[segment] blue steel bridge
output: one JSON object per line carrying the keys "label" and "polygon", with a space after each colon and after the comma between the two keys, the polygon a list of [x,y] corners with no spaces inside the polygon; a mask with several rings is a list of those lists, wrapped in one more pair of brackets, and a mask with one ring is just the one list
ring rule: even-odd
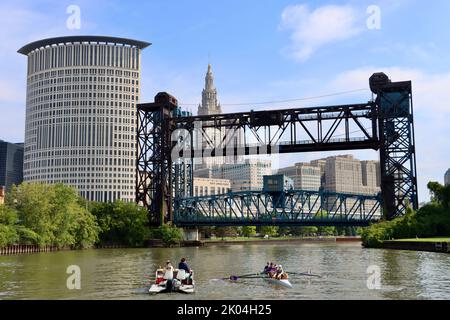
{"label": "blue steel bridge", "polygon": [[378,221],[381,217],[380,202],[380,195],[373,196],[337,193],[322,191],[288,190],[276,194],[262,191],[253,191],[231,192],[225,194],[175,199],[175,206],[174,223],[179,226],[192,227],[213,225],[222,226],[250,225],[254,226],[267,225],[292,226],[325,226],[331,224],[337,226],[366,226],[370,223]]}
{"label": "blue steel bridge", "polygon": [[[376,73],[369,78],[369,85],[376,99],[365,103],[277,110],[243,112],[230,114],[192,116],[181,111],[175,98],[167,93],[158,93],[153,103],[138,104],[137,123],[136,201],[148,209],[149,223],[156,226],[170,221],[182,227],[241,225],[261,225],[306,226],[310,225],[361,226],[384,219],[391,219],[405,214],[408,206],[418,209],[416,162],[411,81],[393,82],[383,73]],[[203,156],[234,156],[258,154],[277,154],[358,149],[369,149],[378,151],[380,157],[381,193],[373,196],[337,193],[323,191],[289,190],[232,192],[211,196],[193,197],[193,166],[195,158]],[[214,141],[208,136],[211,128],[219,129],[225,132],[221,141]],[[230,144],[237,131],[243,132],[244,140],[241,145]],[[206,142],[197,147],[193,137],[200,133]]]}

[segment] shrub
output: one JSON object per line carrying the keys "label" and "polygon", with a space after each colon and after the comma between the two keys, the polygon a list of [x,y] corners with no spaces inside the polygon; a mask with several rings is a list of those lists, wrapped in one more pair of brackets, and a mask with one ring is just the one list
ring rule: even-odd
{"label": "shrub", "polygon": [[159,227],[155,229],[152,230],[152,237],[157,239],[161,239],[164,243],[166,245],[172,245],[178,243],[182,238],[182,233],[181,229],[177,228],[176,226],[167,224],[164,224]]}

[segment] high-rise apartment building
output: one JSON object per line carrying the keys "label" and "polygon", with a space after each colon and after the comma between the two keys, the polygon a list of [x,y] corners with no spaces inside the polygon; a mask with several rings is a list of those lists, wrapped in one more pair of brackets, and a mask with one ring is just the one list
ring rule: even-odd
{"label": "high-rise apartment building", "polygon": [[18,52],[28,57],[27,81],[26,124],[24,162],[24,180],[32,182],[51,183],[59,182],[76,187],[81,195],[87,199],[99,201],[134,200],[136,144],[136,105],[139,101],[140,89],[141,50],[150,45],[146,42],[114,37],[94,36],[68,36],[41,40],[25,45]]}
{"label": "high-rise apartment building", "polygon": [[4,187],[3,192],[10,191],[12,185],[19,185],[23,180],[23,167],[24,151],[24,147],[23,143],[11,143],[1,140],[0,141],[0,187]]}
{"label": "high-rise apartment building", "polygon": [[446,185],[450,185],[450,169],[448,169],[445,174],[444,179],[444,184]]}

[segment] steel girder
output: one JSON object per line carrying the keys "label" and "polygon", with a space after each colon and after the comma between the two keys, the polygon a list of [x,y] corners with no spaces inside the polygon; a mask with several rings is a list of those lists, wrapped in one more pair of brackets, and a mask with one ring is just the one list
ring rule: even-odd
{"label": "steel girder", "polygon": [[209,225],[286,225],[297,226],[320,225],[357,225],[362,226],[378,220],[382,217],[380,206],[380,195],[367,196],[363,195],[334,193],[323,191],[290,190],[282,193],[267,193],[255,191],[233,192],[217,195],[179,199],[179,206],[174,215],[174,221],[178,226]]}
{"label": "steel girder", "polygon": [[381,184],[383,207],[387,220],[406,214],[408,206],[416,210],[418,209],[417,176],[415,147],[411,85],[410,81],[403,82],[388,83],[377,90],[378,118],[379,118],[380,144]]}

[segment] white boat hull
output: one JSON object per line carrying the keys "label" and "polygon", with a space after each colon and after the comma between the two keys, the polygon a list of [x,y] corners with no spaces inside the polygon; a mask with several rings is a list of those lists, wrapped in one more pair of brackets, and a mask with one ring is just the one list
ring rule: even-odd
{"label": "white boat hull", "polygon": [[273,284],[279,285],[287,288],[291,288],[293,287],[289,280],[285,279],[280,280],[267,277],[268,278],[264,278],[264,279]]}

